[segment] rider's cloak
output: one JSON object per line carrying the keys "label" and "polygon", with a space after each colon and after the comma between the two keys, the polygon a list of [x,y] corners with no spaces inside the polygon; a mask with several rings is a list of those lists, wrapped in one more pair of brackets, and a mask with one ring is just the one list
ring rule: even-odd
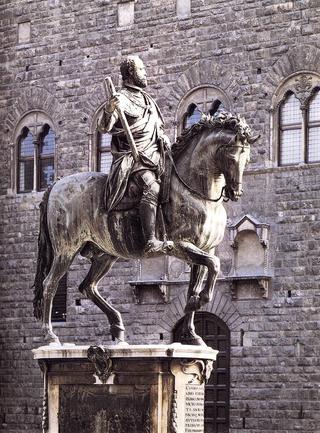
{"label": "rider's cloak", "polygon": [[122,199],[127,188],[129,177],[131,174],[140,170],[154,170],[159,177],[163,170],[164,158],[163,140],[160,138],[164,135],[163,130],[163,119],[159,108],[151,96],[136,86],[127,85],[118,92],[121,94],[121,106],[127,118],[140,158],[138,162],[134,161],[124,130],[116,112],[110,112],[104,109],[98,121],[98,130],[103,133],[108,133],[112,134],[111,151],[113,158],[111,167],[106,186],[106,206],[107,212],[115,209]]}

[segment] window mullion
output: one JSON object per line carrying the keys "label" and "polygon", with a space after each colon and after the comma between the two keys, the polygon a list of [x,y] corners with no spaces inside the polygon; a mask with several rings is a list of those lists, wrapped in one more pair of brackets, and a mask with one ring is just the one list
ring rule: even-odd
{"label": "window mullion", "polygon": [[33,191],[37,191],[40,183],[39,178],[40,173],[39,172],[39,153],[40,155],[39,148],[39,141],[37,140],[35,140],[34,145],[34,180]]}
{"label": "window mullion", "polygon": [[301,136],[302,142],[302,155],[303,159],[302,159],[306,164],[308,161],[308,127],[307,123],[308,115],[307,107],[303,106],[301,107],[302,113],[302,138]]}

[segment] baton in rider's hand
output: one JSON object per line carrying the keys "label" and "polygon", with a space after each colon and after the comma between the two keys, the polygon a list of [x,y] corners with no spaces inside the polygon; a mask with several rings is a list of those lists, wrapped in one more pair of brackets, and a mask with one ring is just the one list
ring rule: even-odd
{"label": "baton in rider's hand", "polygon": [[114,85],[110,76],[107,77],[105,77],[104,82],[106,90],[111,98],[111,104],[114,105],[114,108],[117,112],[121,123],[128,141],[132,154],[134,161],[137,162],[139,161],[139,154],[131,132],[130,127],[128,123],[125,115],[121,107],[120,97],[121,95],[117,93]]}

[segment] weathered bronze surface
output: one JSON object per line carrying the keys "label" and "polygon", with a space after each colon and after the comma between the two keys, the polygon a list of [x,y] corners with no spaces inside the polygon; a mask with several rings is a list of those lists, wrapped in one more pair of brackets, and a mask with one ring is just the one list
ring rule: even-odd
{"label": "weathered bronze surface", "polygon": [[106,385],[95,386],[85,385],[61,385],[59,393],[59,433],[69,433],[73,432],[86,433],[149,433],[150,429],[150,424],[149,401],[150,397],[149,392],[142,392],[134,387],[118,387],[117,393],[110,392],[110,386]]}
{"label": "weathered bronze surface", "polygon": [[[250,146],[256,139],[244,119],[226,112],[212,117],[204,115],[199,123],[186,130],[172,146],[172,156],[168,149],[168,143],[163,133],[161,115],[154,101],[140,87],[133,83],[131,71],[125,87],[120,95],[109,103],[99,124],[101,130],[110,131],[114,136],[112,143],[114,160],[109,177],[102,173],[80,173],[66,177],[56,182],[45,194],[41,205],[38,264],[34,287],[35,294],[34,307],[36,318],[43,318],[43,330],[47,341],[59,341],[52,329],[51,320],[52,301],[60,278],[66,273],[74,258],[79,252],[90,260],[92,265],[88,274],[78,289],[90,299],[107,315],[112,335],[120,340],[124,340],[124,328],[121,316],[99,293],[97,287],[98,282],[110,269],[119,257],[128,259],[170,254],[191,264],[191,271],[184,326],[184,342],[191,344],[205,344],[194,330],[194,312],[212,299],[214,286],[221,264],[215,253],[215,248],[223,238],[227,218],[223,203],[224,199],[238,200],[242,193],[242,179],[244,169],[249,159]],[[120,103],[123,107],[132,131],[139,131],[138,135],[133,134],[139,153],[139,161],[135,163],[115,111]],[[163,170],[163,155],[165,150],[172,169],[163,172],[172,174],[164,180],[170,187],[167,200],[162,204],[156,224],[156,212],[159,193],[160,174]],[[144,70],[140,64],[141,84],[145,76]],[[172,242],[166,243],[166,234]],[[206,281],[202,289],[202,283],[206,275]],[[107,197],[104,196],[107,182]],[[135,119],[139,119],[140,123],[136,124]],[[141,133],[141,142],[137,139]],[[145,129],[140,130],[141,123]]]}

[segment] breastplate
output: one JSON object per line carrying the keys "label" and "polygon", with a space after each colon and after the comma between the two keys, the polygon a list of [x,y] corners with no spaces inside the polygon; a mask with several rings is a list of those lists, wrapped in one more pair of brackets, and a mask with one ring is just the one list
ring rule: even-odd
{"label": "breastplate", "polygon": [[137,119],[142,117],[144,114],[147,107],[145,103],[145,100],[142,94],[135,95],[134,93],[127,90],[128,89],[122,89],[121,94],[125,96],[123,109],[126,115]]}

